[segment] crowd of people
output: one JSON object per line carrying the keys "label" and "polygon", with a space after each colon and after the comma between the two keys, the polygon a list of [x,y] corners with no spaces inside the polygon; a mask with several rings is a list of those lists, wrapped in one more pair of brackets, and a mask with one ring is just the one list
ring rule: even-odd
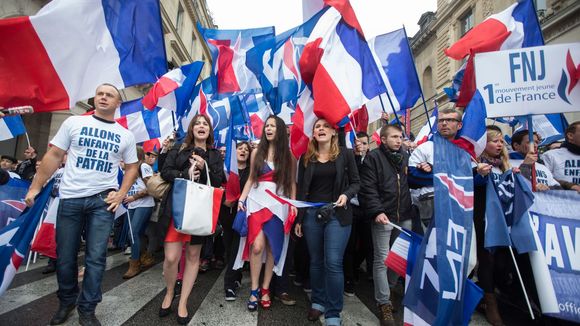
{"label": "crowd of people", "polygon": [[[42,187],[65,161],[59,188],[60,203],[56,235],[58,256],[56,263],[60,307],[49,324],[63,324],[77,307],[81,325],[101,325],[93,312],[101,299],[101,286],[107,248],[116,210],[123,203],[128,205],[129,229],[132,235],[129,269],[123,278],[131,278],[156,262],[152,255],[162,241],[164,250],[163,273],[167,290],[159,310],[159,317],[163,318],[173,313],[173,302],[177,297],[176,322],[186,325],[190,319],[187,303],[199,272],[211,268],[224,268],[224,300],[231,301],[244,296],[249,312],[272,307],[274,297],[287,306],[297,303],[289,294],[290,274],[294,284],[311,293],[311,306],[305,314],[308,320],[315,321],[324,316],[326,325],[340,325],[344,295],[353,296],[362,262],[373,285],[380,325],[395,325],[390,291],[403,282],[383,264],[397,235],[399,226],[422,233],[433,219],[434,209],[433,174],[433,143],[429,140],[417,146],[408,139],[400,126],[385,124],[380,130],[380,142],[375,149],[369,151],[370,139],[365,132],[358,133],[354,150],[343,147],[342,132],[320,117],[315,121],[307,152],[296,160],[290,151],[287,129],[282,119],[272,115],[266,120],[258,143],[238,142],[235,150],[241,194],[237,200],[222,200],[218,232],[211,236],[192,236],[176,231],[173,221],[172,183],[180,177],[216,187],[225,187],[224,152],[214,148],[214,133],[209,116],[199,114],[192,118],[183,141],[167,138],[159,152],[146,152],[136,146],[132,134],[114,122],[114,112],[122,100],[115,86],[103,84],[96,90],[94,115],[72,117],[66,120],[54,138],[40,165],[36,169],[36,151],[31,147],[25,151],[26,160],[17,165],[12,157],[2,155],[1,168],[13,176],[33,181],[25,201],[31,205]],[[531,143],[524,129],[512,135],[510,154],[501,129],[492,125],[487,127],[487,146],[473,166],[475,187],[474,232],[469,268],[485,293],[481,305],[490,324],[503,325],[494,294],[510,272],[496,273],[505,263],[501,251],[491,252],[484,248],[486,179],[496,180],[500,174],[511,169],[529,179],[535,174],[538,192],[556,189],[580,191],[580,125],[578,121],[569,125],[560,147],[538,154],[539,135]],[[439,109],[436,129],[440,136],[452,141],[462,127],[462,113],[454,108]],[[323,207],[282,210],[275,210],[265,204],[266,193],[307,202],[326,203]],[[150,194],[147,185],[157,174],[171,186],[164,196],[157,200]],[[82,236],[86,247],[84,280],[81,290],[77,284],[77,257]],[[248,234],[243,237],[232,228],[239,211],[247,215]],[[249,262],[250,290],[240,295],[243,261]],[[116,167],[123,165],[124,177],[119,187]],[[284,230],[284,222],[296,216],[290,232]],[[274,241],[275,234],[283,234],[284,242]],[[98,142],[84,142],[82,138],[95,138]]]}

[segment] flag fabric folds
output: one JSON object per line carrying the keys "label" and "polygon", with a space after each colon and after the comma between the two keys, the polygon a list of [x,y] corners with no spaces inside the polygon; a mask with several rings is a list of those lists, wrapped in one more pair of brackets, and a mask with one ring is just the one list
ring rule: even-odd
{"label": "flag fabric folds", "polygon": [[58,208],[60,201],[60,197],[54,197],[49,200],[48,206],[39,229],[31,244],[31,250],[39,253],[45,256],[53,258],[57,258],[56,247],[56,225]]}
{"label": "flag fabric folds", "polygon": [[0,185],[0,229],[9,224],[19,216],[26,207],[24,199],[30,185],[30,183],[21,179],[11,178],[6,185]]}
{"label": "flag fabric folds", "polygon": [[34,233],[45,208],[51,193],[54,181],[50,181],[42,190],[36,198],[34,205],[30,208],[25,210],[15,221],[0,230],[0,297],[7,290],[23,260],[28,252]]}
{"label": "flag fabric folds", "polygon": [[212,81],[217,99],[237,94],[246,93],[257,93],[261,91],[261,86],[255,73],[249,69],[246,58],[247,52],[263,42],[269,43],[269,46],[261,47],[263,51],[274,45],[274,27],[256,28],[252,29],[236,30],[205,29],[198,23],[198,29],[203,36],[211,52],[213,66],[212,69]]}
{"label": "flag fabric folds", "polygon": [[54,0],[42,8],[36,15],[28,17],[17,17],[0,20],[0,35],[3,40],[0,45],[0,56],[4,59],[0,69],[0,102],[6,107],[29,105],[34,107],[35,112],[43,112],[67,109],[74,106],[77,101],[93,97],[97,86],[103,83],[110,83],[119,88],[156,81],[158,77],[167,72],[166,59],[161,24],[159,0],[89,0],[85,1],[67,0]]}
{"label": "flag fabric folds", "polygon": [[0,141],[14,138],[18,136],[26,133],[26,129],[20,115],[14,116],[7,116],[0,120]]}
{"label": "flag fabric folds", "polygon": [[454,143],[465,150],[475,159],[482,153],[485,148],[487,142],[486,127],[486,121],[487,113],[485,103],[479,91],[476,91],[468,106],[465,108],[462,121],[463,127],[458,132]]}
{"label": "flag fabric folds", "polygon": [[144,109],[140,98],[135,100],[123,103],[116,113],[116,121],[134,134],[136,143],[139,143],[154,139],[160,138],[164,139],[170,135],[174,130],[173,121],[173,112],[163,108],[156,107],[152,110]]}
{"label": "flag fabric folds", "polygon": [[462,150],[435,133],[434,137],[434,184],[435,196],[434,200],[435,208],[434,220],[430,225],[424,238],[414,267],[404,300],[404,304],[415,317],[425,323],[435,325],[465,324],[463,313],[465,306],[465,291],[469,256],[472,237],[473,213],[473,179],[469,156]]}
{"label": "flag fabric folds", "polygon": [[191,105],[190,103],[196,84],[198,78],[204,63],[200,61],[197,61],[172,70],[164,75],[155,83],[150,91],[144,96],[142,100],[144,107],[151,110],[156,107],[161,107],[170,110],[175,111],[178,117],[182,116]]}
{"label": "flag fabric folds", "polygon": [[499,247],[506,247],[511,246],[511,242],[509,232],[503,207],[498,195],[498,191],[492,178],[488,177],[486,188],[485,226],[484,247],[489,249]]}
{"label": "flag fabric folds", "polygon": [[460,60],[470,55],[465,68],[464,76],[456,104],[460,107],[465,107],[470,101],[475,91],[475,76],[473,58],[476,53],[520,48],[543,45],[544,43],[541,30],[538,21],[532,0],[522,0],[512,5],[502,12],[492,15],[472,29],[449,48],[444,51],[446,55],[456,60]]}
{"label": "flag fabric folds", "polygon": [[[400,276],[405,278],[406,290],[411,279],[411,275],[422,243],[423,237],[411,231],[405,229],[396,239],[385,261],[386,266]],[[466,283],[465,291],[463,315],[463,324],[467,326],[476,307],[483,295],[483,290],[476,285],[475,283],[468,279]],[[415,315],[412,311],[405,307],[404,310],[404,325],[408,326],[415,325],[426,325],[422,321],[419,316]]]}
{"label": "flag fabric folds", "polygon": [[[365,39],[362,29],[348,0],[326,0],[325,4],[331,6],[320,17],[313,29],[308,39],[299,62],[301,77],[311,90],[314,101],[314,112],[316,116],[325,118],[331,125],[343,125],[347,122],[348,116],[352,111],[359,108],[373,98],[387,91],[371,51]],[[310,95],[303,92],[301,97]]]}
{"label": "flag fabric folds", "polygon": [[[380,68],[383,81],[387,89],[387,94],[382,94],[384,103],[389,103],[392,107],[393,111],[397,113],[404,112],[408,108],[412,108],[420,97],[422,91],[416,71],[413,58],[406,34],[405,29],[401,28],[392,32],[375,37],[368,42],[372,51],[375,56],[375,60]],[[374,99],[369,103],[377,104],[378,99]]]}

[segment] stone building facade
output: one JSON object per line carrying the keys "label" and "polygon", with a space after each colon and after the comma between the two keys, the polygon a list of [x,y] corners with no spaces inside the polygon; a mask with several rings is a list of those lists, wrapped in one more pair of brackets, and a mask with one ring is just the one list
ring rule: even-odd
{"label": "stone building facade", "polygon": [[[463,63],[446,57],[443,51],[462,37],[465,33],[491,15],[501,11],[513,4],[515,0],[437,0],[437,12],[427,12],[423,14],[418,22],[420,29],[409,41],[414,54],[417,71],[422,86],[428,110],[432,110],[435,99],[441,108],[449,101],[443,91],[443,87],[449,87],[454,74]],[[580,1],[574,0],[534,0],[546,44],[569,43],[580,41]],[[411,119],[411,129],[415,134],[426,122],[426,116],[423,104],[420,100],[412,110]],[[569,121],[580,120],[580,113],[566,114]]]}
{"label": "stone building facade", "polygon": [[[207,77],[211,69],[210,55],[209,50],[195,26],[199,22],[203,27],[216,28],[205,0],[160,0],[160,11],[162,23],[168,68],[172,68],[196,61],[202,61],[206,63],[201,74],[201,78]],[[90,108],[88,101],[82,101],[69,111],[58,111],[50,113],[38,113],[23,117],[30,140],[31,145],[36,148],[41,156],[45,153],[49,140],[53,137],[64,120],[72,114],[81,114]],[[0,4],[0,19],[34,14],[50,1],[44,0],[2,0]],[[0,155],[4,154],[13,155],[21,159],[27,144],[25,136],[20,136],[14,139],[0,142]],[[125,101],[140,97],[150,85],[140,85],[122,90],[122,96]]]}

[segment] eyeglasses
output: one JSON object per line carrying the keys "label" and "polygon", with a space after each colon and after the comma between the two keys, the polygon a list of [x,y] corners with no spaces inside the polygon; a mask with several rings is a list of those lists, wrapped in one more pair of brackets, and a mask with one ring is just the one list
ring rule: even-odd
{"label": "eyeglasses", "polygon": [[437,122],[438,124],[449,123],[453,122],[457,122],[457,123],[461,122],[460,120],[451,118],[441,118],[439,119],[438,117]]}

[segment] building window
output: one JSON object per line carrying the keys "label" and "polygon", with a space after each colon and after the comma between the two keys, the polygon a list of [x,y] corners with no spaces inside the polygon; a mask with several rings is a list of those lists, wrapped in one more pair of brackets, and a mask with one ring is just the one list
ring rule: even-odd
{"label": "building window", "polygon": [[177,32],[180,32],[183,27],[183,20],[184,10],[181,4],[178,5],[178,9],[176,25]]}
{"label": "building window", "polygon": [[429,66],[424,70],[422,78],[422,87],[424,96],[426,99],[430,99],[431,97],[435,95],[433,84],[432,68]]}
{"label": "building window", "polygon": [[474,27],[474,18],[473,13],[470,9],[460,20],[461,24],[461,36],[465,35],[466,33]]}

